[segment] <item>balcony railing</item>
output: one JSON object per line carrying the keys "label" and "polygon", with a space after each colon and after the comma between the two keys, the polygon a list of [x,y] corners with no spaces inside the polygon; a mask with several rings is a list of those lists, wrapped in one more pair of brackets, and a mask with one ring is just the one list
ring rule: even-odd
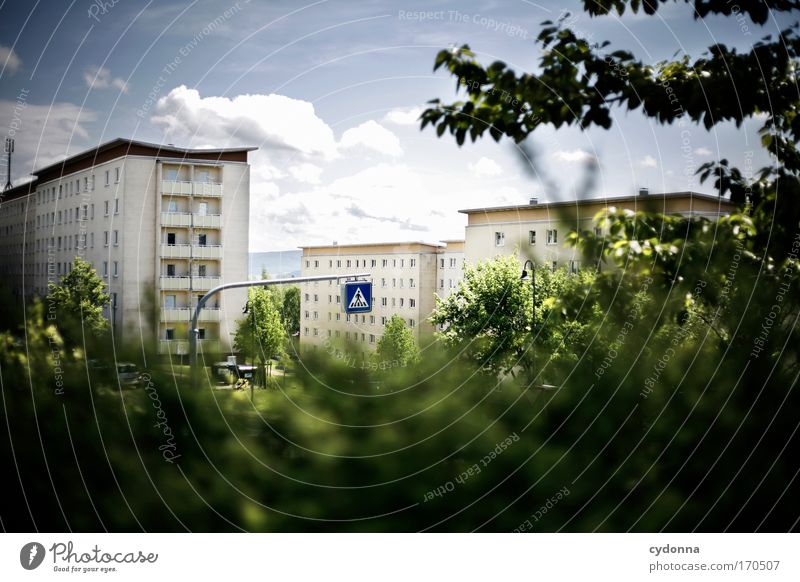
{"label": "balcony railing", "polygon": [[[179,307],[175,308],[162,308],[160,318],[162,322],[189,322],[193,313],[193,308],[185,307]],[[209,307],[204,307],[201,311],[199,315],[198,321],[203,322],[216,322],[220,321],[220,312],[219,308]]]}
{"label": "balcony railing", "polygon": [[192,246],[192,257],[196,259],[222,259],[222,245],[200,245],[196,244]]}
{"label": "balcony railing", "polygon": [[[188,340],[159,340],[158,353],[161,354],[184,355],[188,355],[189,351],[189,344]],[[202,339],[198,341],[198,353],[219,353],[220,349],[220,343],[218,339]]]}
{"label": "balcony railing", "polygon": [[222,184],[210,182],[193,182],[193,196],[210,197],[220,197],[222,194]]}
{"label": "balcony railing", "polygon": [[163,290],[188,290],[190,287],[190,278],[187,276],[162,276],[160,279],[160,288]]}
{"label": "balcony railing", "polygon": [[162,194],[170,196],[190,196],[192,193],[192,182],[171,180],[162,180]]}
{"label": "balcony railing", "polygon": [[207,291],[217,286],[222,284],[222,277],[218,276],[196,276],[192,278],[192,286],[193,290],[202,291]]}
{"label": "balcony railing", "polygon": [[168,227],[188,227],[192,226],[206,228],[221,228],[221,215],[217,214],[206,214],[204,215],[196,213],[180,212],[161,212],[161,226]]}
{"label": "balcony railing", "polygon": [[187,244],[176,244],[172,245],[161,243],[161,256],[165,258],[189,258],[191,255],[191,245]]}

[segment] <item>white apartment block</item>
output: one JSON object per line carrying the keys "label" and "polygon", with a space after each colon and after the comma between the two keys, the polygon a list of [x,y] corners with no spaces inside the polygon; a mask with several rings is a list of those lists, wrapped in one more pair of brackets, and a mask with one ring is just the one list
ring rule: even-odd
{"label": "white apartment block", "polygon": [[465,230],[464,252],[467,263],[473,265],[496,256],[515,254],[522,260],[531,259],[538,265],[545,265],[554,269],[564,267],[573,272],[582,266],[580,250],[563,245],[569,232],[575,230],[584,231],[593,230],[598,234],[604,234],[600,228],[595,227],[593,219],[597,213],[613,207],[634,210],[651,210],[668,214],[704,216],[714,220],[731,212],[736,207],[730,201],[719,197],[691,192],[681,192],[658,194],[649,194],[643,189],[639,195],[613,198],[542,203],[532,198],[529,205],[478,208],[458,211],[468,216],[468,223]]}
{"label": "white apartment block", "polygon": [[328,275],[344,276],[356,273],[370,273],[373,284],[373,307],[371,313],[349,315],[343,312],[341,282],[325,281],[301,284],[300,344],[302,349],[348,342],[374,348],[381,336],[386,322],[394,315],[400,315],[414,334],[417,341],[423,344],[432,336],[433,327],[427,320],[435,306],[435,295],[445,296],[454,288],[461,276],[464,260],[463,241],[442,241],[441,245],[416,242],[313,246],[302,247],[301,276]]}
{"label": "white apartment block", "polygon": [[[46,295],[49,280],[55,282],[70,271],[76,255],[90,262],[105,281],[112,299],[105,313],[117,338],[138,340],[141,326],[151,324],[157,333],[160,354],[187,353],[189,323],[196,300],[215,285],[248,279],[249,193],[249,165],[247,159],[251,147],[202,150],[160,145],[118,138],[33,172],[34,181],[5,192],[0,207],[0,273],[21,304],[32,295]],[[200,350],[210,353],[228,352],[234,327],[246,299],[246,290],[231,290],[205,306],[200,319]],[[148,306],[155,300],[160,307],[159,322],[148,322]]]}

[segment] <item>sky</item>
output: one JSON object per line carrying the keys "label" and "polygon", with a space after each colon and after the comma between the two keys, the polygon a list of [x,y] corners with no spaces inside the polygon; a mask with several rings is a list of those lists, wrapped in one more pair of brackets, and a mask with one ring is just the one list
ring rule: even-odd
{"label": "sky", "polygon": [[[250,251],[288,250],[303,245],[463,238],[466,218],[458,209],[526,203],[532,196],[544,200],[624,196],[646,186],[652,193],[690,190],[713,193],[710,183],[700,184],[693,172],[700,164],[723,157],[738,165],[757,168],[770,163],[758,144],[759,119],[748,119],[740,128],[725,123],[709,131],[697,126],[660,127],[635,112],[615,111],[611,130],[540,129],[530,139],[544,173],[536,180],[511,140],[485,140],[459,148],[451,137],[438,138],[430,128],[420,131],[417,117],[429,99],[455,100],[456,81],[443,71],[433,72],[434,57],[440,49],[468,44],[483,64],[501,59],[518,72],[536,70],[541,53],[534,40],[543,23],[569,11],[573,30],[596,40],[610,40],[612,49],[629,49],[648,63],[686,54],[696,58],[715,42],[745,50],[761,38],[787,27],[796,17],[779,15],[760,27],[743,18],[694,19],[688,4],[664,3],[655,17],[629,14],[590,19],[575,1],[432,2],[319,0],[315,2],[74,0],[70,2],[6,0],[0,4],[0,97],[5,118],[1,132],[16,140],[12,178],[18,184],[34,169],[118,137],[191,147],[258,146],[252,155]],[[601,168],[594,188],[586,191],[582,168],[595,157]]]}

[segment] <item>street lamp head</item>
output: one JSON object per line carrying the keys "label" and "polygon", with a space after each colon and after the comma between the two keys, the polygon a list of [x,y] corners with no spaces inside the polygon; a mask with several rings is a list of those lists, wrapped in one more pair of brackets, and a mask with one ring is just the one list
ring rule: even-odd
{"label": "street lamp head", "polygon": [[529,276],[527,270],[523,269],[520,279],[520,280],[525,281],[529,279]]}

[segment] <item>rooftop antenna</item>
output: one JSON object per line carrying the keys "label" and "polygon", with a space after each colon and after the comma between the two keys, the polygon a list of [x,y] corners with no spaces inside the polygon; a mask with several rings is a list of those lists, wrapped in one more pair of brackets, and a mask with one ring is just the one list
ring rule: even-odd
{"label": "rooftop antenna", "polygon": [[11,175],[11,155],[14,150],[14,139],[6,138],[5,145],[5,151],[8,157],[7,174],[7,181],[3,191],[7,191],[12,188]]}

